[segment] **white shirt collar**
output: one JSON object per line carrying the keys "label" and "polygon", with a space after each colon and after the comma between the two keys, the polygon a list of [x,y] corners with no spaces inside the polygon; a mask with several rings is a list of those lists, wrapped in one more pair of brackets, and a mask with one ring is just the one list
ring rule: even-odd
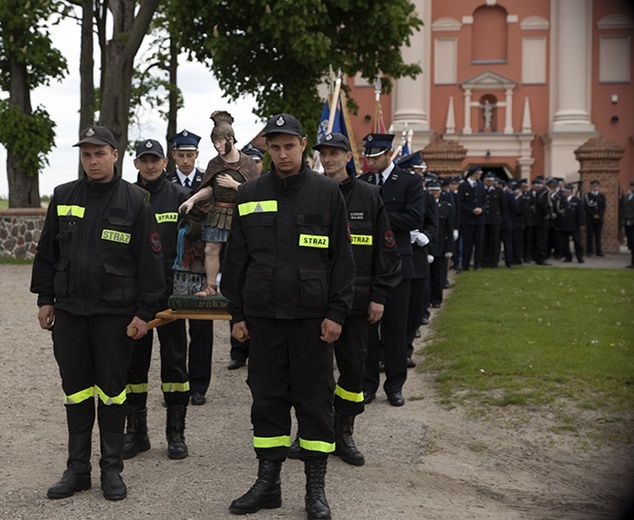
{"label": "white shirt collar", "polygon": [[194,181],[196,173],[196,168],[193,169],[189,175],[186,175],[181,172],[177,167],[175,170],[181,184],[184,185],[185,183],[185,179],[189,179],[191,185]]}
{"label": "white shirt collar", "polygon": [[386,182],[394,168],[394,163],[390,161],[386,169],[381,172],[381,176],[383,177],[384,184]]}

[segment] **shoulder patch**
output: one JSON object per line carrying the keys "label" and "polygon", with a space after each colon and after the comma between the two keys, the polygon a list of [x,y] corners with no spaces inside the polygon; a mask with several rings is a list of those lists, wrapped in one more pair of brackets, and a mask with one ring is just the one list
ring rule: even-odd
{"label": "shoulder patch", "polygon": [[395,238],[392,230],[386,230],[383,236],[383,244],[385,248],[390,249],[394,248],[396,244]]}
{"label": "shoulder patch", "polygon": [[162,244],[160,238],[159,232],[155,232],[151,234],[150,238],[150,242],[153,253],[157,253],[161,252],[162,248]]}

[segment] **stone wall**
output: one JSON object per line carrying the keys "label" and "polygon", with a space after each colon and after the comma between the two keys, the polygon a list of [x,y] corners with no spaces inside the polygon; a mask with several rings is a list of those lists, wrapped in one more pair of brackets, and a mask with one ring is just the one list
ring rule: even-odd
{"label": "stone wall", "polygon": [[46,209],[34,208],[18,208],[12,209],[0,210],[0,258],[33,259],[37,244],[39,240],[46,213]]}

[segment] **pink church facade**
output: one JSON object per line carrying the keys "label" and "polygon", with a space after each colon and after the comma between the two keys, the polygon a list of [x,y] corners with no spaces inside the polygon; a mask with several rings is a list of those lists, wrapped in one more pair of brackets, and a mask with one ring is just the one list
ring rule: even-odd
{"label": "pink church facade", "polygon": [[[634,90],[631,76],[634,65],[634,3],[623,0],[413,0],[418,14],[426,26],[412,37],[410,46],[402,50],[406,61],[419,63],[424,72],[417,77],[396,80],[391,94],[380,96],[385,124],[391,127],[397,138],[411,130],[413,150],[423,149],[438,134],[463,146],[468,151],[463,164],[465,169],[476,164],[510,178],[561,177],[572,183],[580,180],[579,165],[574,152],[591,138],[602,138],[621,146],[625,152],[619,164],[618,185],[625,189],[634,177]],[[361,78],[349,78],[347,82],[360,108],[357,115],[351,117],[355,138],[359,146],[365,135],[373,130],[375,98],[374,86]]]}

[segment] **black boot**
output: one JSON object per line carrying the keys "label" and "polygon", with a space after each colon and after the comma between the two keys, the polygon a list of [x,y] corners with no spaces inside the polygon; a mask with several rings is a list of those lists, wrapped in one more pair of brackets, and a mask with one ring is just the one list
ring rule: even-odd
{"label": "black boot", "polygon": [[321,459],[317,460],[305,460],[306,488],[305,506],[308,520],[331,520],[331,512],[325,494],[325,477],[327,465],[327,459]]}
{"label": "black boot", "polygon": [[187,409],[184,405],[176,404],[172,404],[167,406],[167,413],[166,436],[168,444],[168,457],[171,459],[182,459],[188,457],[188,449],[186,444],[184,435],[186,411]]}
{"label": "black boot", "polygon": [[127,495],[127,488],[120,475],[123,469],[123,462],[122,455],[124,440],[124,434],[120,433],[106,432],[102,430],[100,433],[101,455],[100,463],[101,473],[101,485],[104,497],[108,500],[118,500],[125,499]]}
{"label": "black boot", "polygon": [[48,489],[47,496],[50,499],[58,499],[70,497],[76,492],[91,489],[91,468],[90,459],[91,453],[92,433],[70,433],[68,444],[69,457],[67,463],[67,468],[64,472],[60,480]]}
{"label": "black boot", "polygon": [[263,508],[272,509],[281,507],[281,489],[280,474],[282,463],[263,460],[259,460],[258,476],[256,481],[247,493],[237,499],[233,500],[229,508],[232,513],[242,515],[256,512]]}
{"label": "black boot", "polygon": [[351,415],[347,415],[335,410],[334,418],[336,445],[335,450],[333,454],[340,457],[345,462],[354,466],[360,466],[364,465],[365,461],[363,454],[357,449],[352,436],[353,436],[355,416]]}
{"label": "black boot", "polygon": [[147,432],[147,408],[135,405],[129,405],[127,413],[127,427],[123,450],[123,459],[128,459],[137,455],[138,453],[148,451],[151,447],[149,438]]}

